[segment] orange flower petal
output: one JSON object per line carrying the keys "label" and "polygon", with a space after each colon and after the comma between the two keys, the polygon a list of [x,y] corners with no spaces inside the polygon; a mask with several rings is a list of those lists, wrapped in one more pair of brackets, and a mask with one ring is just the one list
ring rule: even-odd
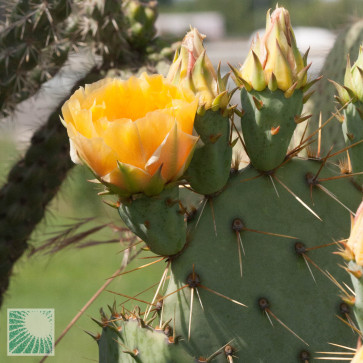
{"label": "orange flower petal", "polygon": [[[110,107],[114,103],[114,99],[118,99],[117,95],[119,95],[119,79],[106,78],[92,84],[86,85],[83,91],[83,96],[81,99],[79,96],[79,101],[83,109],[90,109],[95,106],[106,105],[105,110],[110,111]],[[114,118],[109,117],[109,121]]]}
{"label": "orange flower petal", "polygon": [[175,123],[175,119],[168,112],[164,112],[164,110],[157,110],[147,114],[145,117],[138,120],[135,123],[139,131],[140,139],[144,149],[145,153],[145,159],[148,160],[154,153],[163,141]]}
{"label": "orange flower petal", "polygon": [[141,87],[144,93],[149,94],[150,91],[154,93],[159,93],[164,89],[165,85],[163,76],[158,74],[152,75],[148,75],[147,73],[143,73],[140,77],[141,80],[146,81],[141,83]]}
{"label": "orange flower petal", "polygon": [[164,180],[168,181],[175,180],[180,176],[179,171],[183,167],[194,147],[199,137],[197,137],[187,134],[181,131],[176,122],[173,127],[160,146],[146,164],[146,169],[152,176],[162,164],[161,174]]}
{"label": "orange flower petal", "polygon": [[[107,87],[109,87],[110,84],[115,83],[116,79],[109,78],[105,78],[90,84],[86,84],[84,88],[84,100],[85,102],[89,102],[88,107],[90,107],[93,102],[89,97],[100,91],[105,91]],[[83,104],[83,107],[87,107],[87,104]]]}
{"label": "orange flower petal", "polygon": [[92,112],[87,109],[82,109],[79,102],[77,98],[69,100],[65,106],[63,106],[65,113],[63,113],[65,122],[73,124],[79,133],[88,138],[94,137],[96,136],[93,125],[92,120]]}
{"label": "orange flower petal", "polygon": [[102,118],[93,121],[94,129],[97,136],[102,137],[104,133],[110,126],[112,122],[108,121],[106,117],[102,117]]}
{"label": "orange flower petal", "polygon": [[71,101],[67,101],[62,107],[61,112],[62,110],[62,115],[61,120],[64,126],[67,127],[66,125],[70,123],[74,123],[72,115],[69,109],[69,102]]}
{"label": "orange flower petal", "polygon": [[194,98],[194,101],[190,103],[186,103],[186,102],[178,99],[174,99],[172,103],[173,105],[173,113],[177,121],[179,126],[184,133],[192,134],[193,130],[194,120],[198,105],[198,100]]}
{"label": "orange flower petal", "polygon": [[117,155],[111,148],[107,146],[102,138],[95,138],[89,139],[85,137],[74,129],[73,125],[68,125],[67,129],[70,138],[71,138],[73,145],[82,161],[88,165],[97,175],[102,176],[107,174],[114,169],[117,164]]}
{"label": "orange flower petal", "polygon": [[104,141],[117,155],[117,157],[120,162],[129,164],[141,168],[143,168],[145,164],[145,157],[138,129],[135,123],[127,119],[122,119],[111,122],[108,128],[104,131],[103,136]]}

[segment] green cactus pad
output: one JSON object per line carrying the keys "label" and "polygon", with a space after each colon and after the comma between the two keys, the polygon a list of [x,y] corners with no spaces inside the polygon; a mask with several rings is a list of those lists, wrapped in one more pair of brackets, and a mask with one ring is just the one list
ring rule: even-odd
{"label": "green cactus pad", "polygon": [[[347,277],[337,265],[341,260],[332,254],[337,249],[336,245],[310,250],[306,249],[324,245],[343,239],[349,234],[350,222],[349,212],[335,200],[315,185],[310,189],[306,176],[310,173],[316,174],[322,163],[315,161],[293,160],[277,170],[273,176],[260,175],[254,168],[249,167],[231,178],[223,192],[215,198],[207,199],[201,216],[197,216],[189,226],[190,241],[187,248],[171,262],[172,278],[165,296],[186,285],[182,290],[164,299],[164,318],[172,317],[176,306],[176,329],[185,338],[182,343],[191,355],[198,356],[215,351],[230,341],[240,361],[251,362],[275,362],[284,363],[299,362],[299,355],[307,352],[312,359],[320,351],[331,351],[328,341],[353,347],[356,338],[351,330],[335,316],[345,317],[341,312],[340,290],[323,274],[326,270],[341,282]],[[355,210],[361,199],[361,194],[346,178],[320,183],[350,209]],[[191,293],[191,286],[197,287],[204,309],[202,309],[195,291],[189,342],[188,337]],[[243,274],[241,278],[238,252],[238,234],[243,242],[245,255],[241,252]],[[339,174],[324,168],[319,175],[319,179]],[[190,282],[193,266],[197,278]],[[306,203],[312,212],[298,202],[298,198]],[[225,363],[225,357],[221,356],[216,361]],[[260,299],[267,299],[269,306],[263,303]],[[241,306],[229,299],[237,301],[248,307]],[[320,221],[313,212],[320,216]]]}
{"label": "green cactus pad", "polygon": [[300,117],[302,109],[303,95],[302,90],[296,90],[288,99],[281,90],[271,91],[267,88],[259,92],[252,89],[249,93],[244,87],[241,91],[241,100],[244,113],[241,119],[242,131],[244,138],[248,155],[252,164],[256,169],[264,171],[272,170],[282,163],[286,155],[287,149],[293,134],[296,127],[295,117]]}
{"label": "green cactus pad", "polygon": [[186,172],[185,176],[194,190],[199,193],[207,195],[214,193],[222,189],[228,180],[232,156],[232,148],[229,143],[229,134],[230,130],[228,117],[224,117],[217,111],[207,110],[203,116],[197,114],[194,125],[195,129],[200,136],[203,145],[195,150],[192,160]]}
{"label": "green cactus pad", "polygon": [[165,256],[173,255],[179,252],[184,246],[186,242],[186,230],[183,213],[181,213],[179,205],[179,194],[178,187],[172,187],[165,190],[156,196],[150,197],[139,195],[135,198],[123,201],[118,210],[120,215],[126,226],[145,242],[153,253]]}
{"label": "green cactus pad", "polygon": [[155,329],[148,325],[142,324],[140,319],[132,318],[125,320],[119,320],[111,322],[103,328],[101,336],[98,342],[99,346],[99,363],[116,363],[120,362],[125,363],[187,363],[197,362],[198,361],[186,353],[179,343],[174,343],[173,341],[171,328],[165,329]]}
{"label": "green cactus pad", "polygon": [[98,340],[99,350],[99,363],[114,363],[119,361],[120,355],[120,349],[119,345],[117,341],[120,334],[113,328],[119,325],[115,323],[111,327],[107,326],[102,329],[102,333],[100,339]]}

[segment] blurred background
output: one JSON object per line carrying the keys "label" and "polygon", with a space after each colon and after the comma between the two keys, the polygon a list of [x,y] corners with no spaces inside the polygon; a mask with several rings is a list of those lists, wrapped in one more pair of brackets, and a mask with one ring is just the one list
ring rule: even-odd
{"label": "blurred background", "polygon": [[[79,228],[80,233],[100,225],[105,225],[100,231],[85,238],[84,242],[116,240],[116,243],[108,243],[82,249],[69,247],[55,254],[38,253],[32,256],[25,255],[16,264],[10,287],[0,314],[0,362],[39,362],[39,358],[25,357],[6,357],[6,308],[54,308],[56,319],[56,337],[93,294],[119,266],[122,259],[121,246],[117,241],[120,232],[110,224],[121,225],[116,210],[105,205],[97,194],[99,189],[85,180],[94,178],[83,166],[76,166],[49,207],[45,218],[33,234],[30,242],[34,249],[64,231],[82,218],[95,218]],[[236,66],[243,63],[256,32],[263,33],[267,9],[276,7],[276,2],[268,0],[159,0],[159,16],[156,24],[158,35],[172,41],[181,40],[191,24],[207,35],[206,45],[207,53],[216,67],[221,60],[223,72],[229,72],[227,61]],[[69,92],[74,79],[87,72],[98,60],[86,53],[72,55],[62,71],[52,80],[44,84],[41,90],[34,97],[21,103],[12,115],[0,120],[0,182],[4,183],[11,167],[24,153],[35,130],[44,123],[52,110],[50,105],[55,105]],[[278,2],[289,10],[299,49],[304,53],[310,45],[310,59],[313,63],[311,71],[313,76],[319,74],[325,58],[341,29],[363,17],[363,0],[287,0]],[[56,349],[55,356],[47,359],[50,363],[79,362],[97,361],[97,345],[83,330],[100,331],[98,327],[91,321],[90,317],[98,317],[98,308],[112,303],[116,295],[104,292],[66,336]],[[158,282],[164,267],[164,261],[149,268],[147,275],[137,272],[117,278],[109,289],[130,294],[134,294]],[[135,260],[129,269],[149,261]],[[147,292],[142,299],[150,300],[153,293]],[[124,300],[117,296],[117,304]],[[0,13],[0,17],[4,20],[4,13]],[[141,257],[149,256],[146,251]],[[7,0],[0,1],[4,5]]]}
{"label": "blurred background", "polygon": [[[220,16],[222,20],[224,32],[223,36],[248,36],[257,29],[264,27],[265,21],[266,9],[274,8],[277,2],[269,0],[226,0],[222,1],[216,0],[159,0],[160,10],[163,19],[166,14],[179,14],[188,13],[189,19],[193,19],[190,15],[194,13],[204,13],[214,12]],[[284,0],[278,1],[278,5],[288,9],[291,15],[293,27],[300,26],[319,27],[329,29],[335,31],[348,22],[358,18],[363,15],[362,0],[357,0]],[[177,30],[180,25],[176,22],[175,27]],[[210,28],[213,29],[213,24],[209,23]]]}

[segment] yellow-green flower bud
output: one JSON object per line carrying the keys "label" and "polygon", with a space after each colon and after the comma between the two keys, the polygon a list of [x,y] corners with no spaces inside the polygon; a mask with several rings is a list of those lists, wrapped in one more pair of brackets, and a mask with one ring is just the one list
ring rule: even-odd
{"label": "yellow-green flower bud", "polygon": [[214,111],[221,109],[223,113],[228,107],[230,95],[226,90],[228,75],[222,78],[219,69],[217,73],[206,53],[203,43],[205,35],[199,33],[196,28],[191,28],[184,38],[179,49],[176,53],[168,74],[167,79],[176,85],[181,85],[192,90],[199,98],[200,109],[206,110],[211,109]]}
{"label": "yellow-green flower bud", "polygon": [[347,66],[344,81],[344,85],[347,90],[349,96],[354,96],[352,101],[354,102],[357,100],[363,102],[363,46],[361,44],[358,57],[356,61],[351,68],[349,58],[348,59]]}
{"label": "yellow-green flower bud", "polygon": [[262,91],[267,87],[273,91],[277,89],[287,92],[286,97],[289,97],[295,89],[303,88],[306,84],[307,80],[307,71],[309,67],[297,48],[294,33],[290,21],[290,16],[286,9],[277,7],[272,14],[268,11],[267,15],[266,32],[262,38],[257,35],[246,60],[240,70],[233,70],[238,84],[245,86],[247,90],[253,89],[258,91]]}
{"label": "yellow-green flower bud", "polygon": [[344,84],[343,86],[339,84],[332,80],[331,81],[337,89],[338,93],[337,99],[343,106],[350,102],[356,103],[354,102],[358,101],[363,102],[363,46],[361,44],[358,57],[355,63],[351,67],[349,55],[348,54],[347,63],[344,80]]}

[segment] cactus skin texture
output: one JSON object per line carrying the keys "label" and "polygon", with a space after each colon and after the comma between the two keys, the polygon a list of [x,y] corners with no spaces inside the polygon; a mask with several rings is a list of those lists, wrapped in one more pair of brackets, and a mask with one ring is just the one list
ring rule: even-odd
{"label": "cactus skin texture", "polygon": [[[163,321],[173,320],[170,325],[175,326],[175,334],[184,337],[179,343],[193,359],[184,362],[198,361],[201,356],[208,356],[231,341],[235,356],[245,362],[305,362],[298,357],[308,354],[312,358],[317,352],[331,350],[327,342],[335,342],[347,346],[355,345],[355,337],[351,329],[337,319],[336,315],[346,318],[341,309],[343,301],[339,296],[339,290],[314,264],[320,267],[322,271],[328,270],[340,283],[346,276],[344,271],[338,268],[339,259],[331,254],[337,249],[335,245],[317,249],[305,250],[341,239],[349,234],[349,213],[333,199],[316,186],[311,184],[309,175],[317,173],[323,161],[293,159],[277,170],[273,175],[279,198],[268,175],[261,174],[251,166],[231,175],[225,189],[217,196],[204,200],[193,220],[188,223],[188,246],[178,255],[170,258],[171,276],[164,303]],[[347,178],[321,183],[349,208],[355,211],[362,195]],[[143,331],[132,337],[128,336],[128,347],[134,349],[144,344]],[[203,312],[195,291],[190,330],[190,340],[188,340],[191,299],[190,285],[197,289],[204,307]],[[306,203],[320,217],[321,221],[297,201],[277,180],[281,182]],[[339,174],[339,170],[324,167],[318,178],[325,178]],[[238,254],[238,234],[242,241],[245,252],[242,256],[243,277],[241,273]],[[138,362],[137,357],[133,358],[128,353],[120,353],[119,362],[123,362],[126,354],[130,362]],[[210,289],[248,306],[243,307],[213,293]],[[226,362],[227,357],[223,352],[212,359],[213,362]],[[263,297],[269,301],[269,311],[264,311],[259,302]],[[178,362],[161,353],[158,362]],[[301,340],[278,322],[276,317],[303,340]],[[189,281],[194,267],[196,277],[194,283]],[[266,235],[255,231],[273,233],[277,235]],[[314,205],[311,201],[310,190],[311,186]],[[170,294],[186,285],[180,292]],[[101,339],[106,339],[105,330]],[[153,361],[149,355],[147,362]],[[269,317],[274,325],[270,324]]]}
{"label": "cactus skin texture", "polygon": [[228,116],[222,116],[219,111],[207,110],[205,114],[201,116],[197,114],[194,126],[201,139],[203,145],[195,150],[194,155],[185,176],[194,190],[199,193],[209,195],[217,192],[224,187],[228,179],[229,172],[232,156],[232,148],[229,142],[229,138],[230,130]]}
{"label": "cactus skin texture", "polygon": [[338,94],[336,98],[340,103],[344,109],[343,113],[340,117],[342,121],[342,128],[345,142],[349,150],[348,151],[352,169],[356,172],[355,179],[358,189],[363,190],[363,178],[362,174],[363,168],[363,161],[362,157],[363,153],[363,77],[363,44],[360,47],[359,55],[355,63],[351,67],[349,55],[348,57],[344,81],[344,85],[339,84],[334,81],[331,81],[336,88]]}
{"label": "cactus skin texture", "polygon": [[179,207],[179,188],[175,187],[166,189],[160,194],[152,198],[151,203],[149,197],[141,197],[134,200],[131,199],[121,204],[118,210],[121,217],[125,223],[137,236],[146,241],[152,252],[161,255],[173,255],[181,251],[186,242],[186,232],[184,226],[184,217]]}
{"label": "cactus skin texture", "polygon": [[[268,88],[260,92],[252,90],[248,92],[243,88],[241,92],[241,99],[245,113],[241,119],[242,130],[244,135],[247,150],[253,164],[257,169],[269,171],[273,169],[283,161],[286,155],[286,151],[288,147],[296,126],[294,118],[301,114],[302,108],[303,93],[297,89],[290,98],[286,98],[281,90],[270,91]],[[256,107],[255,102],[260,102],[261,108]],[[275,134],[273,130],[277,130]]]}
{"label": "cactus skin texture", "polygon": [[[363,200],[354,217],[351,218],[351,233],[345,245],[345,249],[341,248],[337,254],[341,255],[344,259],[346,263],[343,267],[350,275],[353,285],[354,291],[354,295],[348,296],[347,302],[353,307],[354,313],[358,324],[358,328],[361,333],[363,326],[363,267],[362,269],[363,263]],[[357,349],[354,361],[356,363],[361,362],[362,356],[362,350]]]}
{"label": "cactus skin texture", "polygon": [[[212,352],[232,340],[232,344],[237,351],[236,355],[244,362],[297,362],[300,352],[309,351],[311,357],[316,352],[328,349],[327,342],[339,342],[349,346],[354,345],[354,338],[347,327],[338,320],[335,315],[340,315],[339,308],[341,302],[336,287],[310,263],[317,285],[313,281],[303,256],[295,251],[296,243],[301,242],[308,248],[321,245],[348,234],[343,222],[349,226],[349,215],[342,207],[320,190],[313,189],[314,210],[322,218],[321,222],[297,202],[280,184],[276,185],[280,198],[276,194],[268,176],[244,182],[258,174],[251,166],[231,178],[226,189],[212,200],[214,213],[209,201],[196,228],[194,223],[188,227],[192,237],[189,246],[180,257],[171,262],[172,278],[167,294],[172,292],[184,285],[193,265],[200,278],[200,284],[247,305],[248,308],[241,307],[202,288],[198,288],[204,308],[204,312],[195,297],[193,312],[190,341],[185,343],[189,352],[196,356]],[[275,173],[277,177],[304,201],[309,201],[310,189],[305,177],[308,172],[316,173],[320,165],[312,161],[293,160]],[[166,319],[172,316],[173,307],[177,305],[176,330],[187,342],[190,305],[190,288],[185,288],[180,293],[172,295],[165,300],[164,314]],[[306,256],[323,269],[330,271],[340,282],[343,276],[337,269],[337,260],[331,257],[334,247],[306,252]],[[354,210],[361,195],[350,183],[341,180],[337,183],[328,188]],[[271,327],[267,317],[257,303],[262,298],[269,300],[271,312],[309,344],[309,347],[284,328],[270,315],[275,327]],[[241,279],[237,253],[237,237],[232,224],[237,217],[247,228],[239,232],[247,255],[242,255],[243,275]],[[276,233],[296,237],[297,240],[260,234],[246,229]],[[343,196],[342,188],[349,188],[350,193]],[[215,218],[216,233],[213,226],[213,213]],[[327,177],[330,173],[326,171],[321,177]],[[215,360],[223,363],[222,357]]]}

